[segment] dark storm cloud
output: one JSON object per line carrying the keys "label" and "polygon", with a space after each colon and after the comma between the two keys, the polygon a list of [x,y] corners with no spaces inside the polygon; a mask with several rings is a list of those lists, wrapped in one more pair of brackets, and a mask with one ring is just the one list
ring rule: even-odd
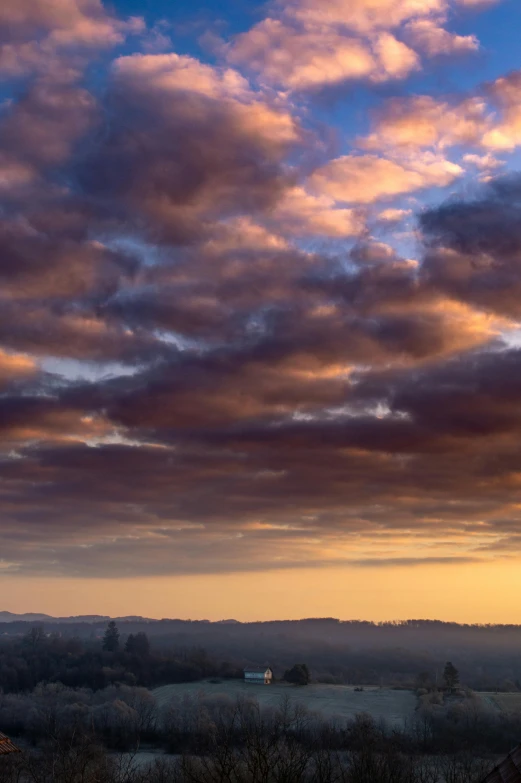
{"label": "dark storm cloud", "polygon": [[521,275],[521,177],[517,174],[492,181],[475,200],[449,202],[436,209],[429,210],[420,217],[420,224],[427,243],[428,251],[424,265],[423,272],[429,284],[456,298],[493,311],[515,317],[520,315]]}
{"label": "dark storm cloud", "polygon": [[[495,541],[503,526],[485,524],[483,519],[511,503],[514,521],[517,491],[503,483],[496,493],[483,485],[483,460],[447,456],[419,457],[408,464],[375,455],[358,456],[326,445],[307,450],[279,446],[270,450],[258,446],[240,452],[229,449],[184,447],[168,450],[155,447],[103,446],[95,448],[50,444],[4,462],[0,470],[4,492],[4,527],[6,540],[3,557],[14,562],[22,557],[23,567],[50,573],[56,570],[56,556],[59,552],[59,572],[99,576],[112,561],[111,574],[211,572],[243,569],[246,557],[251,570],[319,563],[321,550],[360,542],[361,535],[369,537],[375,547],[405,528],[414,531],[419,546],[430,539],[434,528],[439,539],[475,534]],[[375,565],[375,557],[362,557],[359,565]],[[405,503],[396,498],[396,486],[407,499]],[[347,557],[346,566],[355,559]],[[256,523],[265,519],[265,527]]]}
{"label": "dark storm cloud", "polygon": [[85,135],[88,131],[92,131],[99,119],[96,101],[88,91],[76,85],[59,84],[42,81],[31,85],[18,101],[10,105],[3,115],[0,127],[0,143],[3,154],[7,157],[29,166],[35,175],[44,168],[58,165],[68,159],[74,147]]}
{"label": "dark storm cloud", "polygon": [[185,244],[211,232],[217,218],[236,213],[252,213],[273,204],[288,182],[280,163],[289,145],[298,141],[297,127],[289,115],[260,104],[239,78],[226,71],[220,74],[190,58],[171,55],[136,55],[119,59],[115,64],[108,102],[110,117],[107,134],[95,152],[81,167],[80,178],[86,191],[104,199],[118,200],[129,218],[139,215],[146,220],[141,227],[153,240],[175,244]]}
{"label": "dark storm cloud", "polygon": [[15,225],[3,220],[0,224],[0,251],[2,255],[2,265],[0,271],[4,292],[9,291],[21,299],[75,300],[90,296],[107,297],[123,282],[126,273],[131,273],[132,269],[127,259],[109,251],[94,242],[76,242],[63,238],[51,238],[26,226]]}

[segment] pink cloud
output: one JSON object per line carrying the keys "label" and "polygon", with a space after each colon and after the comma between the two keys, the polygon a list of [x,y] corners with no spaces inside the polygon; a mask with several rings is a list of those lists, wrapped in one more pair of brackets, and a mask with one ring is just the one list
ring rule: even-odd
{"label": "pink cloud", "polygon": [[478,150],[511,152],[521,144],[521,71],[515,71],[491,83],[478,87],[474,96],[462,99],[453,98],[439,100],[426,95],[392,99],[386,102],[375,116],[373,130],[365,137],[358,139],[358,145],[365,150],[394,150],[431,147],[439,150],[458,145],[471,145]]}
{"label": "pink cloud", "polygon": [[368,34],[376,30],[393,29],[409,19],[441,12],[447,8],[447,0],[326,0],[322,3],[318,0],[290,0],[286,3],[281,5],[285,14],[296,19],[305,24],[320,25],[341,25],[360,34]]}
{"label": "pink cloud", "polygon": [[475,35],[462,36],[448,31],[435,19],[419,19],[411,22],[406,26],[405,31],[406,36],[411,45],[429,57],[433,57],[437,55],[446,55],[466,53],[479,50],[479,42]]}
{"label": "pink cloud", "polygon": [[401,79],[406,77],[410,72],[420,69],[420,60],[417,54],[410,48],[398,40],[391,33],[387,32],[379,35],[374,44],[374,49],[377,54],[384,73],[377,74],[373,74],[373,80],[378,81],[384,81],[391,78]]}
{"label": "pink cloud", "polygon": [[[298,126],[293,116],[284,106],[268,105],[261,94],[254,92],[245,78],[235,70],[230,68],[219,69],[203,64],[196,59],[171,53],[172,54],[144,55],[138,54],[118,58],[113,65],[114,80],[136,95],[164,97],[166,101],[160,110],[164,116],[182,111],[187,115],[192,112],[197,113],[199,107],[190,103],[189,95],[200,96],[220,103],[233,117],[234,122],[246,133],[273,145],[283,145],[298,141],[299,135]],[[185,97],[183,103],[168,104],[167,97],[177,95]]]}
{"label": "pink cloud", "polygon": [[440,156],[425,153],[397,161],[374,155],[348,155],[331,161],[315,172],[310,179],[310,185],[316,192],[325,194],[340,202],[363,204],[433,186],[444,187],[452,182],[463,173],[461,167]]}
{"label": "pink cloud", "polygon": [[413,210],[407,209],[388,208],[379,213],[378,218],[387,222],[399,222],[406,218],[411,216]]}
{"label": "pink cloud", "polygon": [[355,210],[338,207],[334,199],[324,194],[320,195],[313,195],[301,187],[294,187],[286,191],[270,214],[271,220],[285,233],[292,235],[314,235],[332,237],[340,237],[359,236],[365,229],[365,221],[363,215]]}
{"label": "pink cloud", "polygon": [[521,71],[516,71],[498,79],[488,86],[487,93],[499,109],[500,113],[493,126],[484,134],[482,142],[483,146],[488,149],[502,151],[510,151],[521,144]]}
{"label": "pink cloud", "polygon": [[459,36],[448,31],[442,25],[450,8],[448,0],[327,0],[290,0],[272,5],[272,15],[238,36],[222,50],[230,63],[247,67],[257,75],[261,81],[293,90],[315,89],[352,80],[385,81],[404,78],[421,67],[421,57],[475,50],[480,45],[474,36]]}
{"label": "pink cloud", "polygon": [[441,149],[458,144],[478,144],[483,134],[490,125],[490,112],[483,98],[477,96],[452,103],[446,100],[438,100],[429,96],[419,96],[392,99],[386,102],[375,117],[374,131],[358,142],[361,147],[370,150],[431,147]]}
{"label": "pink cloud", "polygon": [[16,76],[31,70],[59,70],[57,59],[65,55],[73,61],[78,60],[78,54],[71,55],[71,49],[101,49],[114,46],[123,42],[128,34],[143,32],[145,23],[139,18],[121,19],[109,13],[100,0],[20,0],[15,3],[3,3],[0,7],[0,29],[9,30],[9,35],[3,39],[0,32],[0,75]]}
{"label": "pink cloud", "polygon": [[354,37],[341,34],[334,29],[316,31],[312,29],[298,29],[277,19],[266,19],[248,32],[238,36],[228,52],[228,60],[233,64],[245,64],[260,76],[262,80],[294,89],[305,89],[328,84],[334,84],[351,79],[369,78],[376,69],[376,61],[369,47]]}
{"label": "pink cloud", "polygon": [[484,6],[493,5],[503,1],[501,0],[456,0],[457,4],[461,6],[471,8],[479,8]]}

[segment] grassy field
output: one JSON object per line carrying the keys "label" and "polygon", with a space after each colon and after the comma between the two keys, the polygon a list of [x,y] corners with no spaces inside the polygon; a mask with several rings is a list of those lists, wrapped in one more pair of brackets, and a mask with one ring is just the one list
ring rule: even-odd
{"label": "grassy field", "polygon": [[498,693],[490,697],[493,702],[503,711],[508,712],[521,712],[521,693]]}
{"label": "grassy field", "polygon": [[405,720],[413,715],[416,704],[416,698],[413,692],[379,688],[367,688],[359,693],[349,686],[323,685],[311,685],[301,688],[285,684],[273,684],[268,686],[247,684],[232,680],[219,683],[201,682],[170,685],[160,687],[153,691],[159,705],[165,705],[174,697],[203,692],[207,694],[226,694],[232,698],[246,694],[253,695],[261,705],[277,705],[283,696],[288,695],[296,701],[304,703],[309,709],[323,713],[327,717],[335,715],[345,719],[362,712],[368,713],[377,720],[382,718],[394,725],[402,725]]}

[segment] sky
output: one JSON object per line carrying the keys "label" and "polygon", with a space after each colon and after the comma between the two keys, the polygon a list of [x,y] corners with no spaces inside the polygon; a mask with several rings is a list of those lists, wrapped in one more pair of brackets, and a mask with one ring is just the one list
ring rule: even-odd
{"label": "sky", "polygon": [[330,616],[379,620],[428,617],[462,622],[521,622],[521,449],[521,7],[518,0],[238,0],[116,0],[8,0],[0,5],[0,608],[5,610],[245,620]]}

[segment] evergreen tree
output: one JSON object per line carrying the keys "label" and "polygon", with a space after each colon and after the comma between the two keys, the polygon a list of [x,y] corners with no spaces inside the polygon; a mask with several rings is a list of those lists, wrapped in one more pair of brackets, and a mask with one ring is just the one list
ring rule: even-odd
{"label": "evergreen tree", "polygon": [[136,634],[129,634],[125,646],[125,652],[133,654],[142,657],[146,657],[150,651],[150,643],[147,634],[143,632],[139,632]]}
{"label": "evergreen tree", "polygon": [[295,664],[291,669],[286,671],[284,675],[284,680],[291,683],[299,685],[308,685],[311,678],[309,670],[306,664]]}
{"label": "evergreen tree", "polygon": [[455,666],[449,660],[445,666],[443,676],[445,683],[447,687],[451,692],[458,686],[459,682],[459,673]]}
{"label": "evergreen tree", "polygon": [[103,650],[110,652],[116,652],[119,648],[119,640],[120,634],[115,621],[110,621],[104,634],[102,646]]}

